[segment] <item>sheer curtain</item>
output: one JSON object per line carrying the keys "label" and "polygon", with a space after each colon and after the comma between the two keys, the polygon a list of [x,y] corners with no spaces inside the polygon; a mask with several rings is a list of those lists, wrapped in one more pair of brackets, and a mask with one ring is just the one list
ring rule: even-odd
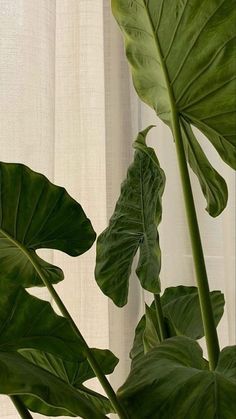
{"label": "sheer curtain", "polygon": [[[120,34],[111,16],[109,0],[0,0],[0,129],[1,161],[21,162],[46,175],[51,181],[64,186],[73,197],[79,201],[90,218],[98,234],[104,229],[118,197],[120,185],[133,154],[131,145],[138,131],[153,122],[158,126],[149,134],[149,144],[155,146],[161,163],[167,174],[167,184],[163,202],[164,212],[160,233],[163,255],[162,286],[194,283],[191,253],[173,144],[169,130],[155,119],[155,115],[138,101],[130,80]],[[62,267],[66,278],[57,288],[65,303],[90,345],[112,350],[122,359],[111,381],[116,387],[123,381],[127,374],[129,364],[128,355],[133,337],[134,327],[141,315],[145,299],[149,301],[149,296],[143,295],[134,274],[131,279],[129,303],[124,309],[118,309],[102,295],[94,280],[95,246],[88,252],[76,260],[59,252],[44,251],[45,258]],[[235,330],[235,281],[235,226],[234,175],[221,161],[205,140],[201,139],[209,155],[226,178],[230,187],[230,198],[227,210],[216,220],[211,220],[204,210],[204,201],[195,178],[193,183],[206,256],[211,288],[220,289],[225,293],[227,306],[219,331],[222,345],[233,343]],[[0,419],[17,419],[18,415],[7,397],[0,396]],[[50,299],[45,289],[37,289],[36,294],[42,298]]]}

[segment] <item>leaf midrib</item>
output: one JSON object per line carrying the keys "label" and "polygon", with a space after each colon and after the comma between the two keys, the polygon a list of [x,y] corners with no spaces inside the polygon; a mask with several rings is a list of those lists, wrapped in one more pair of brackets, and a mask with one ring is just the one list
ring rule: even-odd
{"label": "leaf midrib", "polygon": [[153,36],[154,41],[156,46],[157,53],[159,58],[161,67],[166,85],[167,90],[170,104],[170,109],[172,117],[172,119],[176,117],[177,115],[177,110],[172,87],[170,81],[168,70],[166,64],[165,66],[164,58],[162,54],[160,43],[158,37],[158,35],[153,26],[153,25],[149,11],[148,7],[148,3],[145,2],[145,0],[142,0],[144,7],[146,11],[149,22]]}

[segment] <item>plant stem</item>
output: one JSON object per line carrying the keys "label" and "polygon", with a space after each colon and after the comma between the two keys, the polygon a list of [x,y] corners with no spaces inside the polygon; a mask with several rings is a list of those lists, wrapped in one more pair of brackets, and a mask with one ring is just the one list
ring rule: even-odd
{"label": "plant stem", "polygon": [[76,335],[78,336],[82,344],[84,353],[91,367],[101,384],[118,416],[122,419],[128,419],[128,415],[119,401],[116,394],[110,384],[99,365],[97,361],[78,328],[64,304],[61,299],[52,285],[47,279],[39,266],[34,261],[31,255],[27,252],[29,257],[37,272],[40,277],[47,288],[62,314],[69,322]]}
{"label": "plant stem", "polygon": [[194,262],[199,296],[202,318],[204,329],[209,360],[209,365],[211,370],[215,369],[218,361],[219,353],[219,343],[214,318],[210,296],[210,293],[206,268],[197,218],[189,174],[184,149],[180,126],[177,111],[172,108],[172,127],[175,140],[176,149],[177,153],[184,198],[191,241]]}
{"label": "plant stem", "polygon": [[219,345],[217,333],[215,325],[212,307],[210,298],[210,294],[208,281],[201,241],[196,212],[185,154],[179,121],[179,115],[176,107],[176,103],[173,90],[164,58],[156,31],[153,24],[147,4],[144,1],[144,6],[152,29],[157,51],[163,72],[164,77],[169,98],[172,120],[172,129],[175,141],[181,178],[188,223],[191,241],[195,269],[203,324],[207,347],[210,369],[214,370],[217,364],[219,353]]}
{"label": "plant stem", "polygon": [[17,410],[19,414],[22,419],[33,419],[31,415],[18,396],[12,395],[10,398]]}
{"label": "plant stem", "polygon": [[52,285],[48,280],[44,274],[39,264],[35,260],[32,253],[29,251],[20,243],[13,238],[6,232],[1,229],[0,228],[0,232],[22,252],[29,260],[35,269],[44,284],[47,288],[62,314],[69,322],[77,337],[79,337],[85,355],[92,369],[100,382],[110,401],[117,414],[119,415],[120,419],[128,419],[128,415],[127,413],[118,399],[116,394],[110,384],[99,365],[91,350],[80,332],[78,328],[64,304]]}
{"label": "plant stem", "polygon": [[156,313],[159,330],[160,337],[161,341],[165,340],[167,337],[166,329],[165,326],[163,313],[161,303],[160,294],[154,294],[154,299],[155,303]]}

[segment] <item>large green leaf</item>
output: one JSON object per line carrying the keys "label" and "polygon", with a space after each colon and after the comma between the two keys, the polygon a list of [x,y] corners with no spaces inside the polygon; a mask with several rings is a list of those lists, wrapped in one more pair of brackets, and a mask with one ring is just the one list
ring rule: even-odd
{"label": "large green leaf", "polygon": [[8,282],[1,278],[0,281],[0,351],[13,351],[25,348],[43,350],[68,360],[76,360],[85,358],[80,340],[75,334],[70,325],[69,321],[63,317],[56,314],[49,303],[39,299],[29,294],[20,286]]}
{"label": "large green leaf", "polygon": [[97,241],[97,255],[95,275],[98,284],[104,293],[110,297],[119,306],[125,305],[127,301],[128,293],[129,278],[134,257],[138,249],[140,253],[136,272],[143,288],[149,291],[156,293],[160,291],[159,277],[161,256],[160,252],[159,241],[157,226],[161,219],[161,198],[163,193],[165,181],[165,176],[163,171],[160,167],[157,157],[153,149],[146,146],[145,142],[146,136],[151,127],[139,133],[134,145],[136,149],[133,162],[129,168],[126,180],[122,183],[121,193],[108,227],[99,237]]}
{"label": "large green leaf", "polygon": [[[28,399],[30,407],[30,401],[35,411],[42,406],[48,405],[50,415],[55,410],[56,413],[63,414],[70,416],[79,416],[86,419],[101,419],[105,418],[104,407],[107,412],[112,411],[105,404],[93,403],[92,398],[83,391],[75,388],[69,383],[59,378],[47,371],[35,365],[16,352],[0,352],[0,394],[24,396],[23,399],[28,407]],[[106,398],[101,397],[102,400]],[[103,407],[101,410],[101,404]]]}
{"label": "large green leaf", "polygon": [[[186,336],[193,339],[199,339],[204,336],[203,327],[197,287],[181,286],[167,288],[161,298],[161,303],[168,337],[179,335]],[[146,314],[142,317],[137,326],[135,333],[134,343],[130,353],[131,359],[135,361],[148,350],[160,344],[160,341],[158,333],[158,326],[155,307],[155,303],[153,302],[150,307],[146,307]],[[224,295],[219,291],[212,291],[210,295],[215,322],[216,326],[217,326],[224,312]]]}
{"label": "large green leaf", "polygon": [[[171,287],[167,288],[161,298],[161,302],[163,306],[163,312],[168,324],[172,336],[174,335],[184,335],[193,339],[201,339],[204,335],[204,331],[202,321],[201,312],[197,288],[188,286],[178,286],[176,287]],[[216,327],[217,326],[224,313],[224,303],[225,305],[224,295],[219,291],[211,291],[210,296],[214,317]]]}
{"label": "large green leaf", "polygon": [[235,376],[236,362],[236,346],[226,348],[221,352],[218,365],[215,371],[209,371],[207,363],[202,356],[202,350],[196,342],[188,338],[180,336],[166,340],[143,356],[139,358],[132,369],[128,378],[125,383],[118,392],[121,400],[127,408],[131,418],[148,419],[168,419],[172,418],[179,419],[187,418],[196,419],[202,418],[207,419],[234,419],[236,408],[236,380]]}
{"label": "large green leaf", "polygon": [[[83,383],[88,380],[95,377],[95,374],[88,362],[87,359],[71,362],[73,361],[67,361],[67,357],[66,354],[63,358],[38,350],[34,350],[22,349],[18,351],[27,359],[34,364],[46,370],[60,378],[69,383],[76,388],[80,388]],[[91,350],[99,365],[105,375],[112,373],[114,369],[118,362],[118,359],[113,355],[111,351],[91,348]]]}
{"label": "large green leaf", "polygon": [[[27,394],[24,401],[31,410],[50,415],[67,415],[74,411],[65,411],[66,404],[56,405],[57,401],[53,397],[53,406],[41,394],[39,401],[39,392],[34,393],[37,376],[40,383],[45,371],[80,391],[80,398],[89,399],[91,403],[103,413],[109,412],[111,407],[107,399],[83,386],[83,382],[95,376],[85,356],[80,340],[75,334],[70,325],[68,320],[56,314],[49,303],[30,295],[21,287],[0,279],[0,364],[2,354],[7,353],[12,354],[13,363],[11,372],[13,376],[16,367],[14,359],[18,363],[22,361],[22,369],[25,364],[24,358],[26,358],[30,361],[27,365],[28,371],[32,368],[32,374],[36,375],[30,392],[25,392],[24,376],[20,384],[20,374],[18,384],[18,395]],[[91,349],[104,374],[110,374],[119,360],[108,350]],[[0,372],[0,390],[3,394],[14,394],[14,381],[12,381],[12,393],[4,387],[1,374],[5,374],[4,370]],[[56,391],[55,384],[47,375],[51,391]],[[20,352],[24,357],[15,356],[16,351]],[[35,370],[35,366],[40,367]]]}
{"label": "large green leaf", "polygon": [[0,163],[0,276],[27,287],[44,284],[39,275],[39,270],[50,282],[55,283],[63,279],[63,274],[60,269],[44,261],[36,254],[36,250],[42,248],[58,249],[72,256],[78,256],[90,248],[95,239],[95,234],[91,225],[80,205],[68,195],[65,189],[54,185],[48,181],[46,177],[33,171],[22,164]]}
{"label": "large green leaf", "polygon": [[[29,360],[33,364],[38,366],[48,371],[55,376],[79,390],[86,399],[90,400],[92,404],[104,413],[112,412],[113,410],[107,398],[90,389],[83,384],[86,381],[95,376],[95,375],[87,360],[80,362],[71,362],[58,358],[53,355],[36,350],[30,351],[21,350],[20,353]],[[48,416],[68,415],[68,412],[64,412],[64,408],[60,407],[55,408],[48,405],[43,401],[29,395],[27,396],[21,396],[22,400],[29,409]],[[108,374],[112,373],[119,360],[108,350],[91,349],[104,374]]]}
{"label": "large green leaf", "polygon": [[199,0],[112,0],[112,10],[124,35],[126,52],[131,68],[135,88],[141,99],[155,110],[158,116],[171,127],[173,114],[188,127],[184,140],[190,165],[198,176],[204,193],[208,203],[208,210],[214,217],[223,210],[227,202],[227,191],[225,182],[211,166],[202,151],[189,134],[191,124],[201,130],[211,142],[218,152],[223,160],[232,167],[236,169],[236,77],[235,73],[236,67],[235,53],[236,47],[235,39],[236,35],[236,13],[235,0],[206,0],[199,6]]}

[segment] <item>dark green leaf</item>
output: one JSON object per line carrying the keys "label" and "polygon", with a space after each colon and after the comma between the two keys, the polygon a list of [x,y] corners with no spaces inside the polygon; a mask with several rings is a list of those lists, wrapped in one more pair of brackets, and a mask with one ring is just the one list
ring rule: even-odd
{"label": "dark green leaf", "polygon": [[232,347],[227,347],[222,350],[216,370],[216,372],[220,372],[219,373],[224,375],[229,379],[235,382],[236,385],[236,346],[230,346]]}
{"label": "dark green leaf", "polygon": [[[176,110],[178,116],[190,130],[191,124],[201,130],[211,142],[225,162],[235,169],[236,165],[236,62],[235,58],[236,42],[236,13],[235,0],[207,0],[199,8],[199,0],[112,0],[113,13],[124,35],[127,58],[131,66],[134,85],[138,94],[142,100],[154,109],[159,117],[170,126],[172,122],[172,114]],[[186,137],[184,141],[189,141],[189,146],[185,145],[190,165],[198,176],[208,204],[207,208],[211,215],[215,216],[223,210],[227,202],[226,186],[221,177],[210,165],[206,158],[191,138]],[[222,194],[222,184],[224,189]]]}
{"label": "dark green leaf", "polygon": [[143,288],[156,293],[160,291],[159,276],[161,255],[160,254],[159,239],[157,230],[157,226],[161,218],[161,199],[163,192],[165,181],[165,176],[160,166],[154,150],[146,146],[145,141],[146,136],[151,127],[148,128],[139,134],[134,146],[136,149],[134,160],[128,171],[126,180],[122,183],[121,193],[108,227],[99,237],[97,241],[97,255],[95,275],[98,284],[104,293],[110,297],[119,306],[125,305],[127,301],[128,293],[129,278],[134,257],[138,249],[140,253],[136,272]]}
{"label": "dark green leaf", "polygon": [[160,343],[160,338],[158,332],[157,315],[155,309],[155,307],[150,307],[146,305],[145,310],[145,327],[143,331],[143,341],[144,353],[148,352],[152,348],[158,346],[156,345]]}
{"label": "dark green leaf", "polygon": [[[72,362],[67,360],[66,354],[63,359],[57,356],[37,350],[20,350],[19,352],[32,363],[48,371],[53,374],[65,381],[68,381],[73,387],[78,388],[86,381],[90,379],[96,377],[86,358],[78,362],[76,361]],[[99,365],[105,375],[112,373],[114,369],[118,362],[118,360],[111,351],[92,348],[91,350]]]}
{"label": "dark green leaf", "polygon": [[143,335],[146,325],[146,319],[145,315],[143,315],[135,329],[135,334],[132,348],[130,352],[130,358],[133,360],[139,359],[144,353]]}
{"label": "dark green leaf", "polygon": [[[80,390],[80,399],[85,399],[85,406],[87,401],[101,412],[106,413],[112,410],[110,404],[106,398],[83,386],[84,381],[94,377],[94,373],[85,357],[80,340],[73,331],[67,319],[57,315],[53,310],[49,303],[41,300],[28,294],[21,286],[17,286],[0,279],[0,365],[2,354],[7,353],[12,354],[12,377],[14,377],[14,371],[21,371],[17,366],[22,360],[22,369],[26,365],[28,370],[34,375],[34,381],[28,383],[28,388],[32,387],[30,391],[25,391],[24,375],[21,382],[19,373],[17,385],[18,390],[15,394],[24,395],[24,402],[31,410],[50,415],[65,415],[78,413],[69,409],[64,400],[58,404],[54,394],[51,405],[50,398],[43,398],[47,391],[47,384],[52,392],[56,392],[56,388],[62,381],[66,386]],[[116,357],[108,350],[91,349],[104,374],[108,374],[113,371],[118,361]],[[10,393],[9,387],[5,388],[1,374],[6,374],[0,367],[0,393],[5,394],[14,394],[15,389],[13,378],[9,378],[13,386]],[[46,377],[45,388],[41,394],[37,389],[44,376]],[[14,357],[15,351],[20,352],[23,357]],[[51,375],[55,376],[59,382],[51,380]],[[45,372],[50,372],[50,376],[45,376]],[[25,364],[24,357],[28,360],[28,364]],[[11,368],[10,363],[6,368]],[[74,397],[72,392],[70,397]]]}
{"label": "dark green leaf", "polygon": [[[50,413],[55,409],[55,413],[64,414],[71,416],[80,416],[86,419],[101,419],[105,418],[104,412],[98,407],[84,391],[76,389],[68,383],[58,378],[54,375],[33,364],[16,352],[0,352],[0,393],[7,395],[17,395],[26,396],[23,400],[27,403],[28,395],[33,407],[48,406]],[[58,408],[63,409],[57,411]]]}
{"label": "dark green leaf", "polygon": [[22,287],[11,284],[0,278],[0,351],[13,351],[25,348],[43,350],[68,360],[72,360],[85,359],[79,338],[74,333],[67,319],[56,314],[49,303],[41,300],[27,293]]}
{"label": "dark green leaf", "polygon": [[[63,359],[61,359],[50,354],[35,350],[28,351],[20,350],[21,354],[28,359],[31,363],[40,367],[49,372],[80,391],[83,396],[87,399],[101,412],[106,413],[113,411],[113,410],[107,398],[83,385],[83,383],[91,378],[96,377],[87,360],[80,362],[69,362]],[[22,399],[27,407],[31,410],[49,416],[69,415],[61,408],[57,407],[57,408],[48,406],[45,402],[32,396],[23,396]],[[112,373],[119,360],[108,350],[92,349],[93,354],[100,366],[104,374],[108,374]]]}
{"label": "dark green leaf", "polygon": [[119,397],[126,407],[132,418],[147,419],[169,419],[173,417],[177,419],[189,418],[194,419],[202,418],[207,419],[234,419],[236,409],[236,381],[234,376],[236,365],[236,347],[228,347],[221,352],[219,362],[216,371],[209,371],[207,363],[202,356],[202,350],[196,342],[188,338],[179,336],[165,340],[158,347],[154,348],[145,355],[139,358],[132,369],[127,380],[118,392]]}
{"label": "dark green leaf", "polygon": [[[161,302],[167,330],[169,337],[179,335],[183,335],[193,339],[199,339],[204,336],[204,332],[203,327],[199,302],[198,292],[196,287],[180,286],[167,288],[161,298]],[[149,348],[159,345],[158,332],[156,332],[156,339],[154,339],[155,334],[154,330],[159,331],[156,319],[155,303],[153,302],[148,309],[148,320],[147,317],[147,312],[141,319],[136,329],[133,347],[130,353],[131,359],[136,361],[145,352],[144,348],[148,348],[148,341],[149,343]],[[219,291],[212,291],[210,294],[215,321],[216,326],[217,326],[224,312],[224,295]]]}
{"label": "dark green leaf", "polygon": [[63,274],[60,269],[44,261],[36,254],[36,250],[42,248],[58,249],[72,256],[78,256],[90,248],[95,239],[95,234],[91,225],[80,205],[68,195],[65,189],[54,185],[48,181],[46,177],[33,171],[22,164],[0,163],[0,276],[9,279],[26,287],[38,285],[44,285],[39,275],[40,269],[50,282],[55,283],[63,279]]}
{"label": "dark green leaf", "polygon": [[[204,336],[203,324],[202,323],[198,292],[196,287],[179,286],[177,287],[170,287],[166,289],[161,299],[164,315],[174,335],[184,335],[193,339],[199,339]],[[223,314],[225,301],[224,300],[224,295],[219,291],[211,291],[210,295],[214,317],[216,326],[217,326]]]}

